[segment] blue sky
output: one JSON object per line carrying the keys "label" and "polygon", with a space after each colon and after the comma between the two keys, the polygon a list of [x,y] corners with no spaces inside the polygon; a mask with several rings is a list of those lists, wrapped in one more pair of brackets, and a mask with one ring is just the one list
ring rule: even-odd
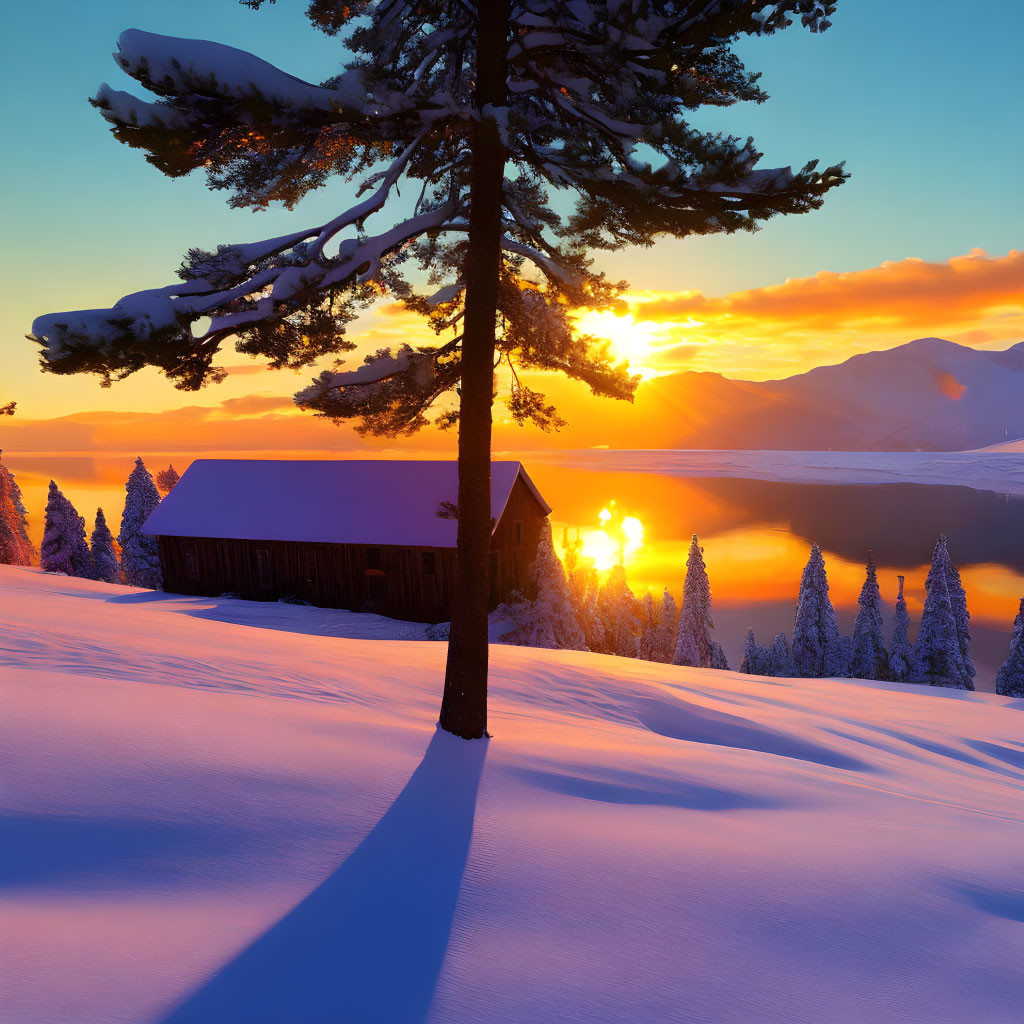
{"label": "blue sky", "polygon": [[[701,112],[699,125],[755,137],[769,165],[845,159],[854,177],[815,214],[775,220],[757,235],[660,242],[652,249],[600,256],[599,264],[637,289],[698,289],[710,295],[769,285],[824,270],[853,271],[909,256],[942,261],[979,247],[997,255],[1021,244],[1024,207],[1019,181],[1024,160],[1024,133],[1019,112],[1024,96],[1020,41],[1024,36],[1024,4],[1003,0],[978,6],[919,0],[841,0],[832,30],[816,37],[796,27],[771,38],[745,42],[742,52],[772,97],[765,105]],[[304,201],[297,210],[255,214],[226,208],[223,194],[209,193],[201,176],[171,182],[146,163],[141,154],[116,143],[87,99],[101,82],[130,86],[110,57],[118,32],[130,26],[168,34],[209,38],[251,50],[295,74],[317,81],[338,69],[338,44],[310,28],[303,15],[306,3],[284,0],[255,13],[233,1],[101,2],[10,5],[6,11],[0,79],[6,133],[0,159],[6,292],[1,359],[25,404],[70,411],[87,405],[128,408],[132,387],[112,397],[90,380],[39,379],[32,346],[21,338],[39,312],[108,305],[125,292],[166,283],[187,247],[264,237],[295,223],[317,220],[346,202],[352,191],[339,182]]]}

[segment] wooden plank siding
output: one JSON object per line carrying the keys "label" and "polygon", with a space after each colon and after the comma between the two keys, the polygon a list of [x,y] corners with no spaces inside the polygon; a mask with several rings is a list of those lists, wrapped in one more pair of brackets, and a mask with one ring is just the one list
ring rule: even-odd
{"label": "wooden plank siding", "polygon": [[[159,536],[159,545],[165,590],[184,594],[217,596],[228,592],[250,600],[272,600],[293,596],[320,606],[372,612],[410,621],[438,622],[448,620],[455,561],[455,549],[391,545],[358,545],[283,541]],[[491,608],[507,598],[514,588],[529,593],[529,572],[545,513],[522,479],[517,480],[493,535],[491,551]]]}

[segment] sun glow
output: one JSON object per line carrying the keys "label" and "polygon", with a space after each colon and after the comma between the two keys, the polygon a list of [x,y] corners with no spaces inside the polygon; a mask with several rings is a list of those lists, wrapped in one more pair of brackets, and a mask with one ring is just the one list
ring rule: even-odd
{"label": "sun glow", "polygon": [[623,564],[633,556],[644,543],[644,528],[642,522],[634,516],[624,516],[613,501],[599,511],[598,517],[601,527],[583,532],[580,536],[581,545],[580,552],[581,557],[592,560],[594,568],[600,572],[607,571],[617,564]]}
{"label": "sun glow", "polygon": [[619,315],[606,311],[588,311],[578,318],[577,327],[579,331],[610,342],[613,356],[628,361],[631,371],[646,377],[656,375],[659,371],[651,365],[656,353],[656,342],[662,338],[663,326],[653,321],[636,321],[632,314]]}

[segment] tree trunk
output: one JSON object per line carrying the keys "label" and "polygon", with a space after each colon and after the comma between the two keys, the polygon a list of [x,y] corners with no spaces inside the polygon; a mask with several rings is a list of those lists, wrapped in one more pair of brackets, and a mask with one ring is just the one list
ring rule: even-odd
{"label": "tree trunk", "polygon": [[[466,289],[458,452],[458,535],[447,668],[440,717],[441,728],[467,739],[483,737],[487,728],[488,610],[490,587],[491,498],[491,417],[498,290],[501,253],[501,212],[505,154],[495,118],[481,115],[475,134],[471,180]],[[486,105],[506,105],[508,0],[491,0],[477,5],[477,108],[481,113]]]}

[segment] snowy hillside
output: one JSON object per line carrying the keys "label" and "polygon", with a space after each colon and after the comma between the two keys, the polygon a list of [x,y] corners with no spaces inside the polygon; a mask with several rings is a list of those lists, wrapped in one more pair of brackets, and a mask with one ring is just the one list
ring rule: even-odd
{"label": "snowy hillside", "polygon": [[765,679],[568,652],[493,647],[491,741],[468,743],[434,732],[446,645],[323,637],[318,609],[253,605],[267,627],[276,611],[290,617],[284,629],[245,625],[245,608],[193,600],[0,566],[0,674],[5,752],[2,966],[6,1024],[367,1021],[498,1022],[1019,1022],[1024,998],[1024,728],[1024,700],[851,681]]}

